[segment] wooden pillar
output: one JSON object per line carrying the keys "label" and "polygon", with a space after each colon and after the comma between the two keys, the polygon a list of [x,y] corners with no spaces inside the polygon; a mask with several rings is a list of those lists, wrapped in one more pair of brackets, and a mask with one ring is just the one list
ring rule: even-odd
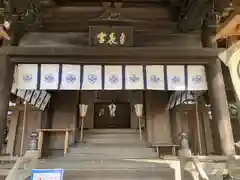
{"label": "wooden pillar", "polygon": [[4,55],[0,55],[0,149],[2,149],[2,145],[4,141],[4,129],[6,126],[7,119],[7,115],[9,104],[10,96],[11,92],[11,88],[13,79],[13,68],[12,64],[8,58]]}
{"label": "wooden pillar", "polygon": [[209,95],[211,107],[212,117],[213,123],[217,125],[219,136],[221,150],[224,155],[230,155],[235,154],[235,150],[232,129],[228,107],[227,98],[226,94],[225,87],[222,70],[221,65],[221,63],[219,59],[217,59],[212,61],[208,68],[208,79]]}
{"label": "wooden pillar", "polygon": [[171,118],[172,132],[172,138],[174,143],[176,144],[180,144],[179,140],[179,136],[182,131],[181,121],[181,117],[179,112],[176,108],[172,108],[174,109],[171,109],[170,114]]}
{"label": "wooden pillar", "polygon": [[205,104],[206,104],[206,103],[203,97],[200,97],[200,110],[202,113],[204,132],[205,136],[204,135],[204,139],[206,146],[206,153],[209,154],[214,152],[213,142],[212,131],[211,124],[208,113],[208,109]]}

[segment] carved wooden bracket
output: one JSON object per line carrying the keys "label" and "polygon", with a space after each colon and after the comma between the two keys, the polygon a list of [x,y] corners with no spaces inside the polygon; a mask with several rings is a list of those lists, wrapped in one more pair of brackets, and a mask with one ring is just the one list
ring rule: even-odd
{"label": "carved wooden bracket", "polygon": [[182,4],[181,11],[179,16],[178,29],[182,32],[186,32],[190,31],[199,30],[201,27],[203,18],[204,18],[208,10],[208,8],[209,6],[207,2],[198,0],[184,0],[184,1]]}
{"label": "carved wooden bracket", "polygon": [[99,19],[106,19],[110,20],[115,19],[113,20],[118,19],[119,19],[120,13],[123,3],[124,2],[102,2],[103,10],[104,12],[100,15]]}
{"label": "carved wooden bracket", "polygon": [[231,36],[240,36],[240,14],[234,14],[231,16],[221,25],[220,30],[217,34],[213,39],[213,41],[219,40],[220,39],[227,38]]}

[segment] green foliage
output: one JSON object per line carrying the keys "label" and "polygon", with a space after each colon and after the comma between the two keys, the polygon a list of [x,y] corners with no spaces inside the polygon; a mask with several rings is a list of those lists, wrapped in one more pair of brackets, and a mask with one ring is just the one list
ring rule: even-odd
{"label": "green foliage", "polygon": [[13,21],[11,26],[11,40],[10,45],[15,46],[17,46],[24,35],[29,29],[30,28],[38,26],[41,24],[41,13],[40,8],[37,7],[34,3],[30,1],[28,9],[24,12],[19,15],[17,15],[17,20]]}

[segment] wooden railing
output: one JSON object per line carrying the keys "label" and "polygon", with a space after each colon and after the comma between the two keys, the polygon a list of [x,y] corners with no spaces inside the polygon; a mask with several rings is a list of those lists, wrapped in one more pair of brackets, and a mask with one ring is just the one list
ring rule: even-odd
{"label": "wooden railing", "polygon": [[26,151],[25,155],[24,156],[17,159],[15,164],[13,167],[9,172],[5,180],[24,180],[30,177],[31,175],[32,169],[38,168],[37,167],[38,160],[40,156],[39,151]]}
{"label": "wooden railing", "polygon": [[37,130],[38,134],[38,152],[39,150],[41,156],[42,153],[43,139],[45,131],[46,132],[50,132],[54,133],[52,132],[59,133],[65,133],[64,144],[64,156],[68,153],[69,139],[70,132],[74,130],[70,129],[39,129]]}

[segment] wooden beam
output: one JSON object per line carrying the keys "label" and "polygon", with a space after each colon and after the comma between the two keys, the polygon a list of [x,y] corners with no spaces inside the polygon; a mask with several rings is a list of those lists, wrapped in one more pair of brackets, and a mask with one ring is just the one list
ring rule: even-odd
{"label": "wooden beam", "polygon": [[[9,110],[13,111],[16,110],[20,111],[24,111],[24,105],[19,105],[15,106],[9,106]],[[40,110],[34,107],[29,105],[28,108],[29,111],[40,111]]]}
{"label": "wooden beam", "polygon": [[[56,7],[46,8],[44,11],[43,18],[47,20],[50,19],[80,19],[85,22],[92,18],[92,19],[97,17],[102,13],[103,9],[101,6],[95,7],[97,6],[64,6],[66,7],[59,6],[61,7]],[[170,16],[170,12],[168,8],[160,7],[156,8],[156,6],[145,8],[147,7],[125,7],[121,9],[121,14],[129,19],[150,19],[148,20],[157,19],[168,19],[169,21]]]}
{"label": "wooden beam", "polygon": [[167,47],[169,48],[159,47],[161,48],[156,47],[150,48],[152,47],[138,47],[116,48],[110,48],[88,47],[70,47],[72,48],[64,47],[9,47],[4,50],[8,51],[5,53],[11,57],[22,56],[37,56],[41,57],[52,56],[62,56],[67,57],[82,56],[86,56],[97,57],[102,56],[111,57],[115,56],[126,57],[126,56],[133,57],[175,57],[183,58],[194,57],[206,58],[215,57],[221,52],[225,50],[220,48],[218,49],[206,48],[175,48]]}
{"label": "wooden beam", "polygon": [[[12,62],[17,63],[63,63],[94,64],[135,64],[174,64],[207,64],[213,59],[217,57],[220,52],[224,51],[224,49],[200,48],[138,48],[130,47],[132,48],[105,48],[83,47],[73,47],[69,48],[63,47],[9,47],[2,53],[6,53],[10,57]],[[1,48],[0,51],[1,54]]]}

